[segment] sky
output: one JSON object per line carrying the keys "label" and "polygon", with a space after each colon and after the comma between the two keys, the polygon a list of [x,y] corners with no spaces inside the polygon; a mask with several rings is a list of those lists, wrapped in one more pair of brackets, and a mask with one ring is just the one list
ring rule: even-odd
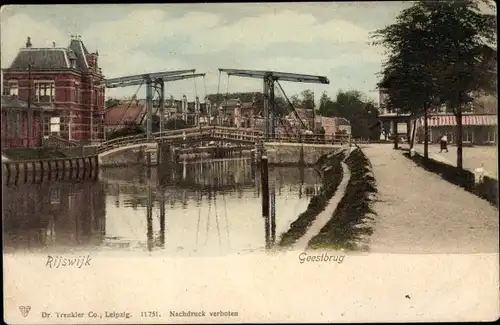
{"label": "sky", "polygon": [[[400,11],[411,4],[407,2],[327,2],[323,3],[287,3],[141,4],[81,5],[19,5],[1,6],[1,68],[7,68],[30,36],[33,47],[51,47],[54,41],[57,47],[65,47],[69,45],[71,35],[78,34],[90,52],[99,51],[98,63],[106,78],[183,69],[196,69],[196,73],[206,73],[206,77],[166,83],[167,95],[180,98],[184,93],[190,100],[197,95],[202,99],[206,94],[231,92],[262,91],[262,80],[249,78],[220,76],[220,84],[218,68],[269,70],[326,76],[331,81],[329,85],[283,82],[282,86],[289,96],[306,89],[313,90],[317,100],[325,90],[332,98],[340,90],[359,89],[368,97],[378,102],[376,85],[384,56],[383,49],[370,44],[370,33],[393,22]],[[127,87],[106,90],[107,97],[132,96],[136,91],[139,98],[145,98],[145,87]]]}

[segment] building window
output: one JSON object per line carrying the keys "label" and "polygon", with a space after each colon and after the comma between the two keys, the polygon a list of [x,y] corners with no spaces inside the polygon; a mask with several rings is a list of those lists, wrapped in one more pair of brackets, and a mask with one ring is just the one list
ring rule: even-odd
{"label": "building window", "polygon": [[473,141],[473,130],[471,129],[464,129],[463,136],[463,142],[468,143],[472,143]]}
{"label": "building window", "polygon": [[487,142],[490,143],[496,143],[497,139],[497,131],[496,133],[494,129],[487,131]]}
{"label": "building window", "polygon": [[75,90],[75,101],[76,103],[80,103],[81,99],[81,90],[78,84],[77,83]]}
{"label": "building window", "polygon": [[41,82],[35,84],[35,101],[38,102],[54,102],[55,100],[55,83],[53,82]]}
{"label": "building window", "polygon": [[94,105],[98,105],[99,93],[98,89],[95,89],[94,92],[94,96],[93,103]]}
{"label": "building window", "polygon": [[60,117],[51,117],[50,120],[50,124],[49,128],[51,136],[52,134],[59,135],[60,133],[61,126],[60,121]]}
{"label": "building window", "polygon": [[18,93],[19,87],[17,82],[9,82],[5,85],[3,95],[18,96]]}

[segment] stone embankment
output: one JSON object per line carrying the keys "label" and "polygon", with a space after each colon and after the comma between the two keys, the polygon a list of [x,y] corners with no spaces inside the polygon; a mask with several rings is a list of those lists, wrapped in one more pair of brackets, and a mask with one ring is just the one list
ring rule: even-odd
{"label": "stone embankment", "polygon": [[327,154],[321,156],[318,160],[315,167],[321,175],[323,182],[322,187],[317,195],[312,198],[305,212],[299,215],[296,221],[291,224],[289,230],[281,236],[279,246],[284,247],[288,247],[295,244],[302,237],[307,233],[317,218],[331,202],[330,202],[342,181],[344,174],[342,162],[345,158],[347,153],[345,148],[341,148]]}

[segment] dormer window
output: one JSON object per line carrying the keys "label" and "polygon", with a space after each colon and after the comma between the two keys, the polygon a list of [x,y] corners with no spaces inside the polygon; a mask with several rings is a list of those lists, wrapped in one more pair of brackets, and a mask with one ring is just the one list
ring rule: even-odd
{"label": "dormer window", "polygon": [[70,61],[70,65],[72,69],[76,69],[76,59],[71,59]]}

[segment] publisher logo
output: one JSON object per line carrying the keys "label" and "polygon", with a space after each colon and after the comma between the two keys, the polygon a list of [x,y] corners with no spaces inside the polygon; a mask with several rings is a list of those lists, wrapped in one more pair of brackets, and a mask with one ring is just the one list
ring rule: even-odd
{"label": "publisher logo", "polygon": [[29,306],[19,306],[19,309],[21,313],[24,316],[22,317],[27,317],[31,309],[31,307]]}

